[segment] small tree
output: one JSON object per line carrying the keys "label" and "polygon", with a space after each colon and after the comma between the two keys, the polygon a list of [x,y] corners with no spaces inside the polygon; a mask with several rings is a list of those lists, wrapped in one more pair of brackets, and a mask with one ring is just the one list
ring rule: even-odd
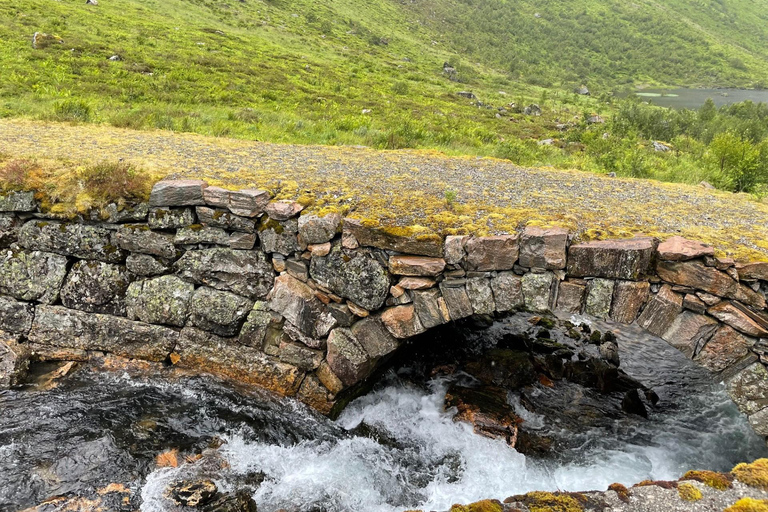
{"label": "small tree", "polygon": [[718,184],[723,188],[736,192],[751,192],[758,184],[768,182],[768,167],[766,160],[768,156],[768,151],[763,144],[756,146],[749,142],[740,138],[730,131],[716,135],[709,146],[708,156],[711,165],[716,173]]}

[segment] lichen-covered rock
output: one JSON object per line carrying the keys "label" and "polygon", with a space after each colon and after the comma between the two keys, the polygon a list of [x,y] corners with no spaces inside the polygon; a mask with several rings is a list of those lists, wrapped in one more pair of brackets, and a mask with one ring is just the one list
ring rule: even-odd
{"label": "lichen-covered rock", "polygon": [[18,234],[22,225],[20,220],[15,214],[0,214],[0,248],[8,247],[18,240]]}
{"label": "lichen-covered rock", "polygon": [[439,304],[439,299],[442,298],[439,289],[429,289],[420,291],[413,291],[411,294],[415,310],[421,324],[426,330],[448,322],[451,318],[445,318]]}
{"label": "lichen-covered rock", "polygon": [[636,282],[632,281],[617,281],[615,286],[613,300],[611,307],[610,316],[612,320],[630,325],[637,317],[642,308],[648,300],[650,292],[650,284],[645,281]]}
{"label": "lichen-covered rock", "polygon": [[296,397],[303,403],[308,405],[322,414],[331,414],[336,403],[334,394],[324,386],[322,382],[316,374],[309,374],[303,381]]}
{"label": "lichen-covered rock", "polygon": [[196,212],[200,223],[206,226],[215,227],[237,232],[248,233],[256,233],[256,220],[239,216],[222,209],[214,209],[206,207],[197,207]]}
{"label": "lichen-covered rock", "polygon": [[740,279],[747,280],[752,280],[759,279],[768,281],[768,262],[752,262],[754,263],[738,264],[736,267]]}
{"label": "lichen-covered rock", "polygon": [[389,257],[388,267],[391,274],[403,276],[437,276],[442,272],[446,264],[442,258],[433,258],[420,256],[398,255],[394,255]]}
{"label": "lichen-covered rock", "polygon": [[256,243],[257,239],[257,235],[253,233],[241,233],[235,232],[230,235],[229,240],[229,247],[233,249],[248,250],[253,249]]}
{"label": "lichen-covered rock", "polygon": [[740,372],[727,382],[727,389],[730,396],[737,405],[742,413],[750,415],[768,408],[768,370],[760,363],[755,363]]}
{"label": "lichen-covered rock", "polygon": [[304,208],[304,206],[296,202],[288,200],[281,200],[268,203],[265,209],[265,213],[272,219],[279,221],[284,221],[297,216]]}
{"label": "lichen-covered rock", "polygon": [[203,190],[209,185],[201,180],[164,180],[155,184],[152,189],[149,202],[150,206],[191,206],[204,205]]}
{"label": "lichen-covered rock", "polygon": [[670,326],[661,337],[688,357],[692,358],[704,345],[719,325],[717,321],[707,316],[694,313],[690,311],[684,311],[674,319]]}
{"label": "lichen-covered rock", "polygon": [[217,187],[208,187],[203,190],[204,201],[210,206],[229,209],[235,215],[252,218],[257,216],[264,212],[270,198],[269,193],[265,191],[256,189],[245,189],[232,191]]}
{"label": "lichen-covered rock", "polygon": [[549,270],[564,269],[566,265],[566,250],[568,239],[568,230],[563,228],[556,228],[544,229],[536,227],[526,227],[521,237],[520,246],[519,264],[524,267],[545,269]]}
{"label": "lichen-covered rock", "polygon": [[269,307],[284,317],[302,333],[310,337],[319,336],[318,331],[320,327],[324,306],[316,296],[314,290],[304,283],[290,275],[284,274],[275,279],[274,287],[269,296]]}
{"label": "lichen-covered rock", "polygon": [[34,196],[34,192],[30,191],[24,191],[20,192],[8,192],[0,196],[0,212],[33,212],[37,210],[37,205]]}
{"label": "lichen-covered rock", "polygon": [[239,331],[241,326],[253,305],[252,301],[229,292],[217,290],[207,287],[200,287],[194,293],[189,305],[189,324],[221,336],[235,336]]}
{"label": "lichen-covered rock", "polygon": [[678,315],[682,310],[682,296],[673,292],[669,285],[665,285],[660,290],[649,302],[637,320],[637,324],[653,334],[660,337],[664,334]]}
{"label": "lichen-covered rock", "polygon": [[545,312],[551,310],[553,306],[553,300],[555,288],[558,282],[556,277],[552,272],[536,273],[529,272],[522,277],[522,290],[526,309],[533,312]]}
{"label": "lichen-covered rock", "polygon": [[177,366],[230,379],[237,382],[255,385],[265,388],[284,396],[292,396],[296,394],[301,383],[303,374],[297,367],[268,356],[258,349],[237,344],[234,339],[221,337],[195,328],[187,327],[181,331],[175,351],[179,354],[180,358]]}
{"label": "lichen-covered rock", "polygon": [[176,267],[181,276],[217,289],[227,291],[256,300],[262,300],[266,297],[274,282],[274,272],[265,255],[259,251],[249,251],[220,248],[206,249],[186,252],[176,263]]}
{"label": "lichen-covered rock", "polygon": [[293,342],[282,342],[279,347],[277,357],[282,361],[290,364],[298,368],[303,371],[312,371],[318,368],[324,358],[324,352],[321,350],[310,349],[304,344]]}
{"label": "lichen-covered rock", "polygon": [[322,217],[315,215],[302,215],[298,220],[299,235],[306,244],[322,244],[331,241],[335,236],[341,232],[342,217],[336,213],[332,213]]}
{"label": "lichen-covered rock", "polygon": [[138,276],[148,277],[160,275],[170,272],[171,268],[170,264],[168,262],[160,260],[150,255],[144,254],[130,254],[126,259],[126,267],[128,271]]}
{"label": "lichen-covered rock", "polygon": [[584,306],[584,299],[586,292],[586,284],[582,282],[572,281],[562,281],[559,285],[556,307],[558,311],[577,314],[581,313]]}
{"label": "lichen-covered rock", "polygon": [[80,259],[97,260],[113,263],[124,261],[126,254],[118,246],[113,237],[113,231],[101,226],[33,220],[24,224],[19,232],[19,245],[29,250],[50,252],[67,256],[72,256]]}
{"label": "lichen-covered rock", "polygon": [[142,359],[152,361],[164,361],[175,345],[179,334],[170,328],[147,324],[109,315],[90,313],[69,309],[59,306],[41,306],[36,307],[36,312],[29,338],[33,343],[87,351],[99,351],[111,353],[122,357]]}
{"label": "lichen-covered rock", "polygon": [[115,240],[118,246],[133,253],[147,254],[169,259],[175,258],[177,254],[177,250],[173,242],[174,237],[170,234],[151,231],[146,225],[126,225],[121,227],[115,235]]}
{"label": "lichen-covered rock", "polygon": [[82,260],[75,263],[68,275],[60,293],[62,302],[67,308],[76,309],[88,312],[125,316],[126,312],[126,293],[133,277],[127,270],[125,266],[96,261],[88,261]]}
{"label": "lichen-covered rock", "polygon": [[58,299],[60,289],[67,273],[67,258],[60,255],[37,251],[32,252],[7,250],[0,254],[0,293],[25,301],[38,301],[45,304],[52,304]]}
{"label": "lichen-covered rock", "polygon": [[412,234],[408,233],[400,234],[393,230],[375,226],[370,226],[357,219],[345,218],[343,224],[343,234],[349,237],[361,246],[397,251],[402,253],[435,257],[443,257],[443,239],[434,233]]}
{"label": "lichen-covered rock", "polygon": [[340,244],[336,243],[327,257],[312,258],[310,269],[310,276],[321,285],[329,289],[339,296],[343,297],[368,310],[377,310],[383,305],[389,292],[389,278],[385,269],[382,265],[369,251],[361,250],[345,254]]}
{"label": "lichen-covered rock", "polygon": [[174,244],[179,245],[193,245],[200,244],[230,246],[230,235],[224,230],[220,228],[208,227],[197,225],[178,229],[174,238]]}
{"label": "lichen-covered rock", "polygon": [[522,291],[522,282],[521,278],[512,272],[499,272],[496,276],[492,277],[490,282],[497,312],[506,312],[524,307],[524,299]]}
{"label": "lichen-covered rock", "polygon": [[194,293],[194,285],[174,276],[169,275],[131,283],[128,289],[126,300],[128,317],[152,324],[162,324],[182,327],[186,324],[190,301]]}
{"label": "lichen-covered rock", "polygon": [[284,256],[290,256],[301,250],[301,246],[299,242],[298,237],[295,233],[276,227],[269,227],[258,232],[261,243],[262,251],[269,253],[278,253]]}
{"label": "lichen-covered rock", "polygon": [[147,221],[149,228],[157,230],[172,230],[193,225],[196,221],[194,209],[190,207],[176,208],[158,207],[160,208],[152,208],[149,213]]}
{"label": "lichen-covered rock", "polygon": [[638,280],[647,274],[651,264],[654,252],[654,241],[650,238],[635,238],[627,240],[606,240],[589,242],[571,246],[568,255],[567,273],[571,277],[595,277],[630,280]]}
{"label": "lichen-covered rock", "polygon": [[386,309],[380,316],[382,322],[387,329],[395,338],[401,339],[410,338],[427,330],[421,324],[418,317],[415,312],[413,304],[407,304]]}
{"label": "lichen-covered rock", "polygon": [[16,301],[8,297],[0,296],[0,331],[4,331],[16,334],[27,334],[31,327],[34,316],[34,304]]}
{"label": "lichen-covered rock", "polygon": [[470,238],[467,236],[457,236],[453,235],[451,236],[447,236],[445,240],[443,257],[448,265],[459,265],[465,259],[466,255],[465,247],[466,241]]}
{"label": "lichen-covered rock", "polygon": [[479,271],[506,270],[511,270],[518,259],[519,251],[519,235],[513,234],[511,235],[503,235],[483,237],[471,237],[465,244],[465,248],[467,255],[466,261],[469,269]]}
{"label": "lichen-covered rock", "polygon": [[146,221],[149,213],[149,205],[146,203],[141,203],[137,205],[119,206],[113,202],[98,211],[92,211],[91,216],[91,220],[97,221],[99,220],[113,224],[130,222],[134,223]]}
{"label": "lichen-covered rock", "polygon": [[0,390],[7,389],[21,383],[26,375],[29,365],[31,353],[30,349],[25,345],[19,344],[17,339],[4,335],[0,330]]}
{"label": "lichen-covered rock", "polygon": [[262,349],[267,331],[273,321],[272,313],[269,310],[268,303],[261,301],[257,301],[248,315],[239,335],[238,342],[244,345]]}
{"label": "lichen-covered rock", "polygon": [[351,331],[345,328],[336,328],[329,334],[327,345],[327,362],[333,373],[342,381],[345,386],[352,386],[367,376],[373,368],[374,362],[357,340]]}
{"label": "lichen-covered rock", "polygon": [[732,366],[740,361],[749,354],[749,348],[754,344],[754,340],[747,339],[729,326],[721,326],[717,330],[706,343],[693,360],[713,372],[720,372]]}
{"label": "lichen-covered rock", "polygon": [[462,279],[446,279],[440,283],[439,288],[450,315],[450,319],[456,321],[471,316],[473,312],[472,306],[466,291],[466,280]]}
{"label": "lichen-covered rock", "polygon": [[611,280],[598,278],[590,281],[587,287],[587,295],[584,310],[585,314],[593,316],[600,319],[607,319],[610,311],[615,284],[615,281]]}
{"label": "lichen-covered rock", "polygon": [[466,291],[475,314],[482,315],[491,315],[496,309],[494,298],[489,278],[481,277],[467,279],[466,285]]}

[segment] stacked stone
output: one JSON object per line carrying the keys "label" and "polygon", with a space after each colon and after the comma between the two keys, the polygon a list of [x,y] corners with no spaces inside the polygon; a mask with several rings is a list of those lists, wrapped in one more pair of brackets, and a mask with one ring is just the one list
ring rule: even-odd
{"label": "stacked stone", "polygon": [[113,206],[78,222],[51,219],[38,212],[32,193],[14,193],[0,199],[0,244],[5,253],[0,263],[0,330],[3,334],[2,368],[16,368],[32,352],[40,359],[87,359],[102,352],[154,361],[162,361],[256,385],[296,398],[328,414],[346,393],[370,376],[405,340],[434,327],[474,315],[491,315],[518,310],[582,314],[623,323],[636,323],[728,381],[732,396],[758,432],[768,436],[768,374],[764,366],[768,352],[768,316],[764,313],[768,263],[739,264],[715,257],[711,247],[677,237],[660,244],[650,237],[571,244],[567,230],[530,227],[519,233],[490,236],[401,236],[383,228],[337,215],[303,214],[300,203],[273,200],[264,190],[225,190],[194,179],[156,183],[148,204],[122,211]]}

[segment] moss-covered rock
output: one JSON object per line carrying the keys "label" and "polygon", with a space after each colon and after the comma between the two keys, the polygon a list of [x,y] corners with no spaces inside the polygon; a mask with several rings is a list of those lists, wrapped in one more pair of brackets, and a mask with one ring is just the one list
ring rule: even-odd
{"label": "moss-covered rock", "polygon": [[126,316],[126,292],[133,277],[127,270],[125,266],[96,261],[88,261],[82,260],[75,263],[68,275],[61,291],[62,302],[66,307],[89,312],[110,314],[120,316]]}
{"label": "moss-covered rock", "polygon": [[189,314],[189,324],[221,336],[232,336],[236,335],[253,305],[252,301],[229,292],[222,291],[207,287],[200,287],[195,292],[190,301]]}
{"label": "moss-covered rock", "polygon": [[67,256],[72,256],[80,259],[105,261],[111,263],[117,263],[123,261],[126,255],[117,245],[113,237],[114,232],[106,227],[73,223],[67,223],[32,220],[23,225],[19,233],[19,245],[29,250],[50,252]]}
{"label": "moss-covered rock", "polygon": [[180,276],[191,280],[199,284],[203,284],[224,291],[230,291],[236,294],[256,300],[263,300],[274,284],[274,272],[272,266],[262,252],[216,248],[186,252],[176,263],[176,267]]}
{"label": "moss-covered rock", "polygon": [[161,276],[156,278],[134,282],[129,287],[127,293],[127,316],[132,319],[137,319],[148,323],[169,325],[182,327],[186,324],[190,300],[194,292],[194,285],[175,276]]}
{"label": "moss-covered rock", "polygon": [[46,252],[8,251],[0,261],[0,292],[20,300],[29,301],[36,301],[46,304],[54,303],[58,299],[60,289],[67,273],[67,258],[63,256]]}

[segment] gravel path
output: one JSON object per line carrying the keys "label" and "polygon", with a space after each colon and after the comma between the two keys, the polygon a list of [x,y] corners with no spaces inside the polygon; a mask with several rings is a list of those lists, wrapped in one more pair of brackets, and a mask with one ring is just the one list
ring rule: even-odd
{"label": "gravel path", "polygon": [[53,124],[21,120],[0,120],[0,152],[17,157],[87,161],[126,159],[162,176],[203,178],[214,184],[238,187],[249,186],[270,189],[278,198],[312,197],[312,209],[339,209],[350,216],[376,220],[386,225],[418,225],[444,234],[468,232],[482,234],[508,231],[528,224],[565,226],[584,239],[630,236],[639,233],[663,237],[679,234],[713,244],[723,254],[742,259],[768,259],[768,206],[743,196],[691,186],[643,180],[609,178],[589,173],[542,168],[526,169],[501,160],[471,157],[449,157],[429,151],[379,151],[363,148],[284,145],[165,132],[130,131],[106,126]]}

